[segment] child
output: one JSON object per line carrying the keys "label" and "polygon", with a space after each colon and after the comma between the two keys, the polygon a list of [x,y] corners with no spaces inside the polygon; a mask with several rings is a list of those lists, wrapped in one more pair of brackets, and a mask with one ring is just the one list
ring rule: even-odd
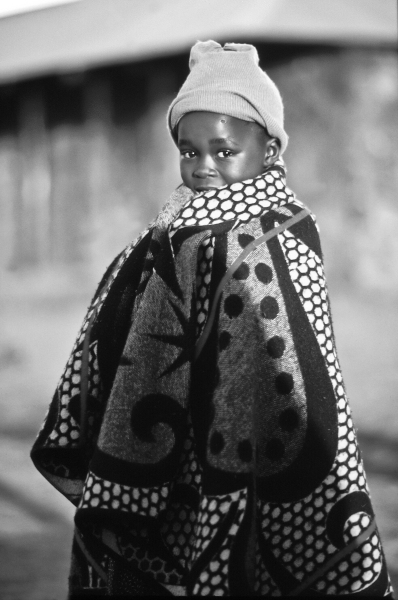
{"label": "child", "polygon": [[43,475],[77,506],[70,585],[71,599],[83,594],[124,595],[262,596],[355,594],[393,597],[335,349],[319,239],[313,216],[286,186],[284,163],[280,158],[287,145],[281,97],[275,85],[259,67],[257,53],[253,45],[198,42],[191,51],[190,74],[168,112],[169,129],[180,150],[183,185],[176,190],[154,223],[114,261],[105,275],[91,305],[31,456]]}

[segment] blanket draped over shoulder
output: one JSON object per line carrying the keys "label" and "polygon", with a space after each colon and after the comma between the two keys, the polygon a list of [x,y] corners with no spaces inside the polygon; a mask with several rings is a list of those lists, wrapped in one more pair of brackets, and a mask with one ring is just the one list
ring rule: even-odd
{"label": "blanket draped over shoulder", "polygon": [[84,592],[108,595],[278,596],[283,595],[391,595],[391,588],[335,347],[318,231],[313,216],[286,186],[283,164],[278,163],[256,178],[197,195],[180,185],[154,223],[116,258],[104,277],[93,300],[32,451],[33,462],[43,475],[77,507],[70,583],[71,597]]}

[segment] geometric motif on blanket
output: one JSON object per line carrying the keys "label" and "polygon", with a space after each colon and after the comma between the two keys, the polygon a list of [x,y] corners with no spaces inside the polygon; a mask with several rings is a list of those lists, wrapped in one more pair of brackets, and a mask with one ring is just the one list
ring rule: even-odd
{"label": "geometric motif on blanket", "polygon": [[[64,372],[61,377],[57,390],[60,398],[61,409],[59,415],[59,420],[50,436],[51,442],[48,446],[54,446],[77,445],[80,437],[80,424],[79,404],[77,401],[75,409],[74,399],[80,399],[81,367],[82,349],[75,349],[69,359]],[[100,381],[97,352],[97,342],[90,343],[88,361],[88,396],[93,404],[101,403],[100,392]],[[94,423],[94,417],[89,415],[88,422],[90,426],[89,431],[92,435],[92,427]],[[95,414],[101,412],[98,407],[93,406],[88,409]]]}
{"label": "geometric motif on blanket", "polygon": [[[189,569],[192,563],[192,558],[194,550],[198,512],[197,507],[180,500],[174,499],[169,505],[168,509],[163,518],[163,523],[160,528],[160,532],[165,545],[182,566],[185,569]],[[194,494],[195,498],[199,498],[201,494],[201,490],[202,470],[196,453],[195,440],[191,420],[189,416],[188,421],[188,431],[186,437],[178,471],[176,475],[176,490],[181,489],[189,489]]]}
{"label": "geometric motif on blanket", "polygon": [[[233,220],[241,223],[248,222],[270,208],[276,208],[282,206],[295,197],[293,192],[287,188],[284,173],[275,168],[267,173],[245,181],[234,183],[228,187],[207,191],[192,200],[187,207],[183,207],[170,227],[170,235],[173,236],[176,231],[182,227],[213,225]],[[282,160],[278,165],[283,168]]]}
{"label": "geometric motif on blanket", "polygon": [[196,309],[197,315],[196,338],[198,339],[203,331],[208,317],[212,265],[212,261],[214,252],[214,237],[209,237],[204,240],[199,248],[198,255],[196,289]]}
{"label": "geometric motif on blanket", "polygon": [[148,536],[148,530],[145,528],[126,527],[125,533],[117,535],[117,545],[121,556],[143,573],[147,574],[160,583],[167,585],[181,585],[181,572],[168,561],[163,558],[159,547],[157,552],[146,548],[146,543]]}
{"label": "geometric motif on blanket", "polygon": [[[195,561],[199,560],[205,554],[207,549],[209,559],[206,566],[199,573],[193,587],[193,594],[199,596],[214,596],[229,595],[229,559],[234,539],[243,520],[247,502],[247,488],[230,494],[217,496],[203,496],[198,517],[198,526],[196,532],[196,543],[193,558],[193,570],[195,566]],[[227,516],[236,512],[221,545],[217,543],[212,547],[212,540],[216,541],[217,533]]]}
{"label": "geometric motif on blanket", "polygon": [[135,488],[125,485],[114,483],[98,477],[94,473],[89,472],[85,483],[84,490],[79,507],[79,509],[86,509],[90,508],[114,510],[118,510],[129,513],[146,516],[154,516],[166,508],[166,503],[165,499],[168,494],[168,487],[162,486],[147,488]]}
{"label": "geometric motif on blanket", "polygon": [[[356,441],[355,433],[342,382],[341,373],[333,343],[331,321],[322,262],[315,253],[288,231],[279,236],[291,277],[315,334],[325,360],[337,399],[339,434],[338,450],[335,462],[327,478],[312,494],[297,502],[279,504],[259,502],[262,514],[262,531],[275,556],[280,559],[289,572],[300,582],[321,568],[340,550],[328,540],[327,532],[329,512],[343,499],[347,502],[351,495],[361,496],[369,493]],[[353,593],[365,589],[376,579],[382,567],[381,545],[375,532],[351,554],[335,564],[316,580],[316,589],[325,594]],[[346,544],[359,536],[371,523],[372,515],[359,510],[349,516],[344,525],[344,540]],[[261,592],[273,594],[268,581]]]}
{"label": "geometric motif on blanket", "polygon": [[[296,306],[304,310],[315,337],[311,343],[319,346],[321,366],[325,365],[331,384],[331,397],[336,399],[337,439],[329,466],[317,483],[290,502],[277,495],[278,501],[256,500],[260,519],[255,558],[255,591],[261,595],[277,596],[282,594],[281,580],[269,567],[268,560],[271,552],[287,575],[296,579],[298,588],[308,586],[322,594],[360,593],[377,580],[384,562],[361,460],[335,348],[322,259],[289,229],[278,235],[280,256],[274,263],[271,244],[252,252],[234,273],[220,312],[219,364],[226,347],[238,344],[238,323],[232,302],[240,296],[246,309],[244,293],[249,293],[248,307],[261,305],[260,320],[271,367],[269,377],[279,384],[294,381],[295,402],[304,428],[306,419],[305,395],[299,363],[293,356],[293,338],[287,326],[286,285],[283,292],[278,284],[277,260],[289,274],[298,298]],[[174,482],[148,488],[118,484],[89,472],[81,495],[79,509],[117,511],[120,521],[113,532],[98,526],[98,540],[159,582],[168,585],[184,585],[188,576],[188,592],[198,595],[229,595],[233,567],[234,539],[243,527],[243,517],[250,506],[248,488],[212,496],[202,494],[202,469],[196,453],[196,441],[190,420]],[[248,182],[234,184],[227,189],[207,192],[183,207],[170,229],[170,238],[179,227],[221,223],[232,218],[246,223],[245,233],[240,235],[232,229],[228,235],[232,239],[230,260],[259,234],[259,223],[253,219],[272,206],[271,212],[289,217],[299,203],[285,186],[284,177],[277,171]],[[90,308],[56,392],[59,406],[55,424],[45,443],[46,447],[78,446],[80,436],[80,379],[83,341],[123,264],[135,246],[147,234],[147,229],[119,258],[110,278]],[[197,257],[196,304],[196,338],[200,337],[208,319],[212,267],[217,237],[208,237],[202,241]],[[87,431],[88,447],[97,441],[93,413],[101,420],[104,408],[101,404],[102,388],[99,376],[96,340],[89,345]],[[156,252],[151,256],[151,245],[144,264],[141,286],[151,277]],[[45,464],[47,470],[60,476],[73,478],[72,467]],[[275,408],[291,416],[293,409],[280,403],[290,401],[287,393],[282,391]],[[151,528],[146,526],[157,517],[158,553],[151,541]],[[138,286],[136,308],[145,288]],[[258,201],[263,191],[274,197]],[[278,469],[283,472],[285,465],[280,459]],[[154,235],[151,244],[156,251],[156,240]],[[267,219],[261,222],[265,234]],[[240,459],[248,463],[247,452]],[[214,443],[210,452],[218,454]]]}
{"label": "geometric motif on blanket", "polygon": [[[79,509],[89,509],[116,510],[132,515],[139,515],[152,518],[162,513],[159,531],[165,547],[178,561],[184,569],[188,568],[193,553],[195,527],[197,522],[197,510],[182,502],[169,501],[170,488],[166,485],[148,488],[138,488],[114,483],[103,479],[89,471],[86,481]],[[173,568],[170,562],[146,548],[148,533],[146,526],[138,525],[126,525],[124,534],[116,536],[115,542],[121,555],[143,572],[149,574],[162,584],[180,585],[181,573]],[[178,491],[180,486],[190,487],[199,498],[201,488],[201,469],[195,451],[195,442],[191,423],[188,422],[189,427],[175,481],[175,487]]]}
{"label": "geometric motif on blanket", "polygon": [[150,230],[151,226],[142,231],[134,241],[127,246],[121,254],[106,283],[106,287],[101,290],[101,293],[96,296],[92,302],[85,317],[72,350],[72,355],[77,347],[84,342],[85,336],[90,320],[94,313],[95,310],[98,315],[107,297],[110,290],[122,267],[134,249]]}

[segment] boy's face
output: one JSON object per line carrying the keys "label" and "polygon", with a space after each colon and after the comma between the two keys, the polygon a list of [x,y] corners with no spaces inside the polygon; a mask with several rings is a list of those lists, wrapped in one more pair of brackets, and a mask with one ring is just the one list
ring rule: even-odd
{"label": "boy's face", "polygon": [[262,173],[266,167],[274,163],[279,155],[279,142],[275,138],[271,138],[261,126],[256,123],[247,122],[240,119],[216,113],[202,111],[187,113],[178,124],[178,146],[180,153],[180,166],[181,174],[184,184],[195,192],[202,192],[236,182],[256,177]]}

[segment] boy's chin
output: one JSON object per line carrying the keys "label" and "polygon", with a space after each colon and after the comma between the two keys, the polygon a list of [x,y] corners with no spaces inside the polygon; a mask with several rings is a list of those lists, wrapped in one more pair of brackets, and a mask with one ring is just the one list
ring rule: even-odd
{"label": "boy's chin", "polygon": [[218,190],[223,188],[227,186],[229,184],[225,184],[223,185],[211,187],[204,189],[199,189],[191,188],[195,197],[206,193],[207,192],[214,190]]}

